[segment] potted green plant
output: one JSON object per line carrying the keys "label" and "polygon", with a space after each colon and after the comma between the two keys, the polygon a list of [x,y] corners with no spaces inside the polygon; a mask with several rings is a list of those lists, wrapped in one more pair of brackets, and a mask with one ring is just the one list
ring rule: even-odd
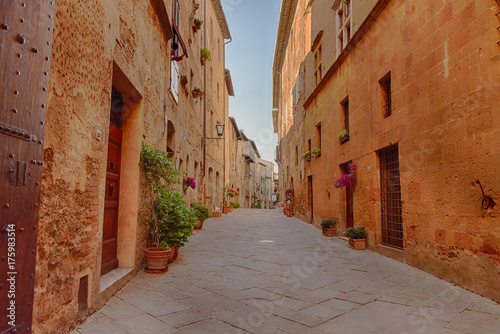
{"label": "potted green plant", "polygon": [[311,153],[312,152],[308,151],[304,153],[302,157],[304,160],[311,161]]}
{"label": "potted green plant", "polygon": [[209,218],[210,218],[210,214],[209,209],[207,206],[200,202],[195,202],[191,203],[191,208],[193,211],[195,215],[198,222],[194,227],[196,229],[202,229],[204,221]]}
{"label": "potted green plant", "polygon": [[[234,198],[236,193],[233,189],[229,189],[227,192],[227,196],[231,198]],[[229,206],[229,212],[231,213],[233,211],[234,207],[234,202],[230,202],[228,208]]]}
{"label": "potted green plant", "polygon": [[340,139],[340,143],[342,144],[348,141],[349,141],[349,129],[345,129],[336,136]]}
{"label": "potted green plant", "polygon": [[313,150],[312,153],[313,154],[315,158],[319,158],[321,155],[321,149],[319,148],[317,148]]}
{"label": "potted green plant", "polygon": [[143,144],[139,163],[142,167],[142,174],[146,182],[146,192],[142,195],[143,201],[141,216],[141,223],[145,225],[150,234],[151,246],[145,249],[145,254],[147,261],[147,269],[161,271],[166,270],[168,263],[168,258],[171,253],[167,240],[168,227],[165,220],[161,218],[165,215],[165,198],[175,184],[180,183],[180,173],[176,170],[174,162],[168,157],[168,153],[154,148],[147,144]]}
{"label": "potted green plant", "polygon": [[347,228],[344,232],[344,235],[349,238],[349,246],[354,249],[359,250],[365,249],[366,247],[366,242],[365,236],[366,238],[366,232],[364,226],[360,226],[356,227],[351,227]]}
{"label": "potted green plant", "polygon": [[159,213],[158,218],[166,228],[165,241],[170,247],[174,253],[173,259],[175,259],[180,248],[183,247],[191,235],[192,230],[197,221],[195,212],[188,207],[180,194],[176,192],[165,192],[160,195],[160,200],[157,205],[160,207]]}
{"label": "potted green plant", "polygon": [[203,21],[199,20],[201,19],[195,18],[194,19],[192,29],[193,29],[193,33],[196,33],[200,28],[201,30],[201,28]]}
{"label": "potted green plant", "polygon": [[212,60],[212,56],[210,51],[208,49],[204,48],[203,47],[200,51],[200,60],[202,65],[206,65],[205,64],[206,61],[210,61]]}
{"label": "potted green plant", "polygon": [[320,227],[321,225],[323,235],[327,237],[332,237],[336,236],[336,226],[337,222],[333,219],[328,218],[321,220]]}

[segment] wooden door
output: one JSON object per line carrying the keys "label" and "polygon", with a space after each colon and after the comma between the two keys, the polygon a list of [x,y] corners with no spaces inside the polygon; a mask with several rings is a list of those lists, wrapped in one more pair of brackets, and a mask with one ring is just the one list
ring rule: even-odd
{"label": "wooden door", "polygon": [[[346,201],[345,205],[346,219],[346,228],[349,227],[354,227],[354,212],[353,205],[354,199],[353,201],[354,189],[354,184],[351,186],[347,186],[346,189]],[[347,163],[343,165],[344,174],[345,173],[349,173],[349,166],[348,168],[349,163]]]}
{"label": "wooden door", "polygon": [[44,129],[48,97],[54,3],[48,0],[31,1],[1,0],[0,7],[0,204],[0,333],[30,333],[32,321],[40,192],[43,163],[43,151]]}
{"label": "wooden door", "polygon": [[118,267],[117,250],[118,209],[119,203],[120,162],[121,156],[122,130],[110,123],[109,136],[105,194],[105,206],[103,228],[102,258],[101,271],[101,276]]}
{"label": "wooden door", "polygon": [[310,214],[310,218],[309,222],[312,223],[314,222],[314,202],[313,183],[313,176],[311,175],[309,176],[308,177],[308,201]]}

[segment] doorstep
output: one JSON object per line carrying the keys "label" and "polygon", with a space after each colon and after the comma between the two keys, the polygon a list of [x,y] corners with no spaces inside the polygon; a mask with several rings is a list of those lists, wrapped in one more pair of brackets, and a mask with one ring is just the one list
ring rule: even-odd
{"label": "doorstep", "polygon": [[104,291],[105,290],[126,276],[134,270],[134,268],[117,268],[106,274],[102,276],[101,275],[100,284],[100,292]]}

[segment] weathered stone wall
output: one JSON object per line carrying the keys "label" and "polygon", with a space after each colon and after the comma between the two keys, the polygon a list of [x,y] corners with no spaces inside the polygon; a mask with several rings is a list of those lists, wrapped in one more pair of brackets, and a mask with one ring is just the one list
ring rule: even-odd
{"label": "weathered stone wall", "polygon": [[[298,218],[309,220],[310,210],[307,200],[307,175],[313,175],[314,203],[314,223],[318,224],[322,218],[331,217],[339,220],[338,231],[345,229],[345,189],[335,189],[333,183],[342,173],[339,165],[351,160],[358,165],[354,197],[355,225],[365,225],[369,232],[368,243],[370,248],[393,256],[492,299],[500,301],[500,291],[497,284],[500,267],[500,244],[498,218],[498,205],[486,211],[481,209],[482,192],[474,180],[479,179],[488,195],[499,202],[500,176],[498,169],[500,160],[499,131],[500,91],[497,73],[499,68],[498,19],[495,15],[500,9],[494,0],[480,2],[460,1],[390,1],[376,21],[325,84],[309,101],[302,127],[293,127],[283,138],[283,159],[279,170],[286,184],[294,177],[295,207]],[[405,251],[397,251],[381,246],[380,164],[377,151],[398,142],[399,146]],[[322,156],[306,164],[304,170],[294,164],[295,145],[299,145],[299,155],[307,150],[307,140],[317,141],[316,125],[322,123]],[[392,83],[393,113],[388,119],[383,117],[379,80],[390,71]],[[349,96],[350,114],[350,141],[341,146],[336,135],[345,128],[341,102]],[[306,71],[306,80],[311,80],[311,73]],[[283,77],[284,86],[288,79]]]}
{"label": "weathered stone wall", "polygon": [[[179,87],[179,101],[175,102],[170,91],[170,58],[171,42],[166,40],[162,26],[150,1],[93,0],[87,1],[60,0],[56,2],[44,160],[37,258],[34,328],[36,333],[64,333],[73,327],[80,319],[98,308],[142,266],[144,248],[147,241],[147,233],[137,220],[141,193],[139,163],[140,144],[144,142],[166,151],[169,120],[174,125],[176,148],[173,156],[180,170],[196,178],[197,190],[189,190],[185,197],[188,201],[205,199],[207,179],[203,182],[201,171],[202,157],[203,114],[202,103],[198,103],[191,97],[191,89],[195,86],[202,88],[204,72],[199,60],[199,51],[202,44],[203,29],[194,35],[192,31],[193,7],[191,1],[180,1],[181,18],[180,28],[189,56],[180,62],[180,74],[188,79],[187,85]],[[119,246],[118,253],[133,271],[108,289],[100,291],[100,267],[108,137],[112,85],[119,86],[131,99],[126,109],[122,153],[122,174],[127,175],[120,194],[120,201],[134,204],[119,216],[119,242],[127,239],[130,243]],[[208,105],[214,112],[218,121],[223,122],[225,113],[224,48],[221,29],[212,6],[212,2],[208,0],[207,16],[213,21],[212,45],[216,50],[208,67],[214,69],[213,81],[207,90]],[[78,315],[78,294],[80,277],[89,276],[88,310]],[[212,145],[207,163],[222,172],[224,162],[223,145]],[[170,18],[172,13],[171,2],[167,1],[166,9]],[[216,82],[220,85],[218,99]]]}

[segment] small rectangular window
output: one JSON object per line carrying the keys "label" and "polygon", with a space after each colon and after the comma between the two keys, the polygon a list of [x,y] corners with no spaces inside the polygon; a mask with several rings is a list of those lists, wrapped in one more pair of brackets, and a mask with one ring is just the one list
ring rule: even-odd
{"label": "small rectangular window", "polygon": [[295,149],[295,165],[298,165],[298,154],[299,156],[298,150],[298,146],[296,146]]}
{"label": "small rectangular window", "polygon": [[344,129],[341,134],[342,135],[339,134],[340,143],[343,144],[349,141],[349,117],[350,119],[349,110],[349,101],[348,97],[346,97],[341,104],[342,108],[342,112],[344,120]]}
{"label": "small rectangular window", "polygon": [[385,118],[389,117],[392,113],[392,106],[391,85],[391,76],[389,71],[379,82],[381,90],[382,100],[382,107],[384,118]]}
{"label": "small rectangular window", "polygon": [[317,148],[321,149],[321,138],[322,140],[321,135],[322,135],[321,132],[321,123],[320,123],[316,126],[317,130],[318,138],[317,144]]}
{"label": "small rectangular window", "polygon": [[345,130],[349,130],[349,100],[347,97],[342,104],[343,113],[344,119],[344,128]]}

